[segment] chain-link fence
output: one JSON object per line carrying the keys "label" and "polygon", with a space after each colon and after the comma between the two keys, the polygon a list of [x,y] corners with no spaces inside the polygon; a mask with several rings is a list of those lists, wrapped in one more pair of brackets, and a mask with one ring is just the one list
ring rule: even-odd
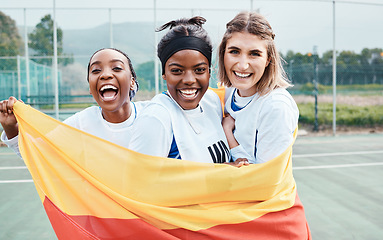
{"label": "chain-link fence", "polygon": [[[166,88],[166,84],[161,78],[160,73],[154,74],[154,64],[157,60],[155,50],[156,44],[163,33],[155,33],[154,29],[166,22],[178,18],[199,15],[203,16],[208,20],[205,26],[212,39],[214,50],[211,86],[216,86],[217,74],[216,51],[225,29],[225,23],[241,10],[257,10],[268,18],[276,34],[276,44],[286,62],[284,66],[287,73],[294,86],[290,90],[296,99],[300,108],[302,124],[312,124],[315,120],[314,108],[319,108],[318,116],[322,118],[319,122],[324,125],[332,123],[328,110],[333,89],[333,39],[337,37],[336,53],[337,57],[336,73],[337,97],[340,112],[342,104],[359,105],[363,102],[373,106],[372,112],[382,106],[383,90],[383,39],[378,35],[379,21],[350,17],[339,17],[351,12],[366,13],[377,18],[383,8],[383,3],[332,1],[237,1],[233,7],[223,8],[229,1],[202,4],[198,9],[191,3],[186,4],[174,3],[171,8],[162,6],[154,0],[136,7],[64,8],[26,8],[22,6],[5,9],[0,8],[5,23],[15,28],[5,28],[0,31],[0,99],[5,99],[12,95],[36,106],[50,106],[54,104],[55,91],[53,55],[53,17],[57,24],[57,40],[59,99],[60,109],[64,109],[68,103],[93,103],[86,79],[88,61],[93,52],[101,48],[115,47],[129,54],[141,85],[136,100],[147,99]],[[358,104],[351,102],[342,102],[342,95],[356,95]],[[383,125],[383,116],[378,115],[378,119],[372,125]],[[321,20],[319,24],[310,24],[316,17]],[[366,33],[367,25],[376,31]],[[351,38],[364,40],[352,44]],[[379,44],[372,43],[371,39],[378,39]],[[303,47],[293,50],[297,44]],[[157,86],[156,77],[160,80]],[[307,113],[310,117],[302,116]]]}

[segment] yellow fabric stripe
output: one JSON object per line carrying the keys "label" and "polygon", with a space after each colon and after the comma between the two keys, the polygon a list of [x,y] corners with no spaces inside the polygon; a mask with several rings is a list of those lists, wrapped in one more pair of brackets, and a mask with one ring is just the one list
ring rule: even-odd
{"label": "yellow fabric stripe", "polygon": [[139,218],[161,229],[185,228],[196,231],[221,224],[239,223],[253,220],[269,212],[278,211],[291,207],[294,203],[296,192],[291,163],[292,145],[278,157],[266,163],[237,168],[223,164],[211,164],[149,156],[137,153],[86,133],[66,125],[18,101],[14,107],[20,130],[19,138],[20,152],[34,180],[38,192],[42,200],[46,196],[63,211],[70,215],[91,215],[102,218],[121,218],[126,219]]}

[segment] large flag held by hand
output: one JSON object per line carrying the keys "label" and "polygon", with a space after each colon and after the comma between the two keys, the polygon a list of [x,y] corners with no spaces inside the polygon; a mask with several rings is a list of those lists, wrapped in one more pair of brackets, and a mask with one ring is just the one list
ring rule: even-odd
{"label": "large flag held by hand", "polygon": [[32,176],[43,205],[58,238],[75,240],[92,239],[217,239],[237,240],[244,239],[311,239],[302,205],[296,193],[296,186],[292,173],[291,159],[292,145],[278,157],[266,163],[237,168],[224,164],[211,164],[149,156],[137,153],[71,127],[60,122],[18,101],[13,108],[19,124],[19,144],[21,154]]}

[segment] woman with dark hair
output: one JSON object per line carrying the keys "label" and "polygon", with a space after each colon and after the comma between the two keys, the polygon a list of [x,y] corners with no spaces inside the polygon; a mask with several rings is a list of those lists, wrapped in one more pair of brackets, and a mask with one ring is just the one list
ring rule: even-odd
{"label": "woman with dark hair", "polygon": [[[111,48],[97,50],[91,57],[88,66],[87,78],[89,85],[90,92],[96,101],[98,105],[89,107],[75,114],[64,121],[64,123],[91,134],[125,147],[129,147],[130,138],[133,124],[136,119],[138,114],[147,102],[133,102],[131,101],[138,89],[138,84],[136,81],[136,75],[130,59],[127,54],[119,50]],[[16,98],[10,97],[9,99],[0,102],[0,123],[2,124],[4,131],[1,136],[1,140],[10,147],[18,154],[18,127],[16,119],[12,111]]]}
{"label": "woman with dark hair", "polygon": [[202,27],[206,20],[201,17],[195,17],[188,19],[181,19],[169,22],[160,27],[158,31],[171,28],[162,38],[158,44],[157,55],[161,61],[163,78],[167,83],[167,91],[156,96],[138,119],[131,141],[131,149],[144,154],[210,163],[220,163],[229,162],[230,157],[225,136],[221,126],[222,110],[219,98],[215,93],[208,89],[209,84],[212,50],[212,45],[207,33]]}

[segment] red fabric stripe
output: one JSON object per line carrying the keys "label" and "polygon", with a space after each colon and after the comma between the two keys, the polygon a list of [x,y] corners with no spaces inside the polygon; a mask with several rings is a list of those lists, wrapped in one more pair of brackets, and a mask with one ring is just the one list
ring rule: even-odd
{"label": "red fabric stripe", "polygon": [[71,216],[63,212],[46,197],[43,204],[52,226],[59,240],[76,240],[99,239],[108,239],[112,240],[133,239],[148,240],[153,239],[170,240],[179,239],[147,223],[140,219],[124,219],[104,218],[100,218],[92,216]]}
{"label": "red fabric stripe", "polygon": [[303,206],[299,199],[298,194],[295,203],[291,208],[282,211],[274,212],[263,215],[263,216],[252,221],[238,224],[229,224],[216,226],[211,228],[194,232],[189,231],[185,233],[185,229],[179,229],[167,230],[165,231],[183,240],[192,240],[196,239],[201,240],[251,240],[249,239],[264,240],[311,240],[311,236],[305,216]]}
{"label": "red fabric stripe", "polygon": [[156,240],[161,239],[204,240],[208,240],[212,239],[217,240],[240,240],[251,239],[264,240],[311,239],[310,232],[308,228],[302,204],[297,196],[294,206],[288,209],[277,212],[269,213],[252,221],[238,224],[225,224],[194,232],[186,229],[161,230],[139,219],[125,219],[99,218],[92,216],[71,216],[66,214],[59,209],[47,198],[45,197],[44,206],[58,239],[69,239],[73,240],[94,239],[135,239]]}

